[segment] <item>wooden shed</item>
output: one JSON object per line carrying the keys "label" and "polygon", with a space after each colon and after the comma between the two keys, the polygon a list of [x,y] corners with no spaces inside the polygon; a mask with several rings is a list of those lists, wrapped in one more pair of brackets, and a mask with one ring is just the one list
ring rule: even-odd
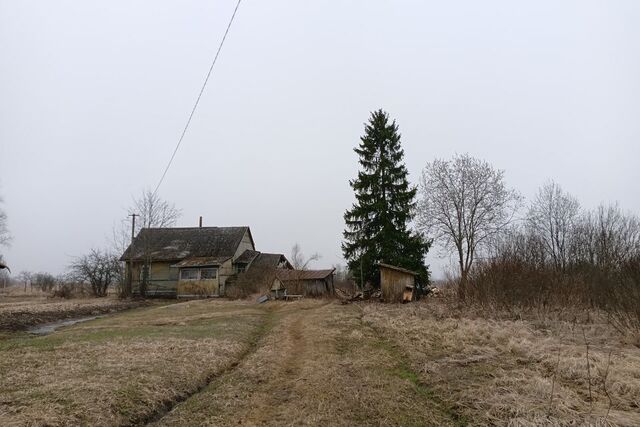
{"label": "wooden shed", "polygon": [[286,288],[286,295],[318,296],[333,295],[334,291],[333,275],[334,269],[326,270],[278,270],[271,291],[277,290],[283,293]]}
{"label": "wooden shed", "polygon": [[418,275],[418,273],[402,268],[387,264],[379,263],[380,275],[380,284],[382,293],[382,297],[385,302],[409,302],[415,300],[415,280]]}

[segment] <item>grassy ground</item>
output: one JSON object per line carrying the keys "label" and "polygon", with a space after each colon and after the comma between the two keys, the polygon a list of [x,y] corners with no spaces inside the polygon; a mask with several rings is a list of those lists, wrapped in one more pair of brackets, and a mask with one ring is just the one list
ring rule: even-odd
{"label": "grassy ground", "polygon": [[207,384],[211,377],[227,368],[244,353],[263,322],[266,312],[254,309],[255,305],[209,301],[197,301],[186,303],[137,309],[77,325],[44,337],[32,337],[22,333],[0,341],[0,425],[77,425],[110,426],[142,422],[171,404]]}
{"label": "grassy ground", "polygon": [[[73,326],[46,337],[32,337],[20,332],[0,341],[0,425],[152,425],[161,426],[230,425],[403,425],[567,425],[586,424],[640,426],[640,350],[602,323],[555,322],[544,324],[528,320],[487,320],[461,312],[441,301],[403,305],[363,304],[341,305],[333,301],[309,300],[258,305],[254,303],[206,300],[137,309]],[[585,337],[589,345],[589,364],[587,368]]]}
{"label": "grassy ground", "polygon": [[281,308],[273,312],[272,327],[260,342],[256,350],[234,370],[220,377],[202,392],[178,406],[156,424],[160,426],[225,425],[316,425],[320,426],[387,425],[455,425],[462,421],[451,407],[431,395],[431,391],[416,383],[415,374],[388,343],[380,340],[375,331],[361,321],[362,313],[358,306],[343,306],[333,303],[302,301]]}
{"label": "grassy ground", "polygon": [[375,304],[364,306],[364,321],[381,334],[397,344],[398,353],[403,355],[417,376],[416,380],[446,401],[456,402],[455,409],[474,425],[609,425],[640,426],[640,351],[635,340],[618,334],[605,320],[594,317],[585,322],[556,320],[489,320],[463,312],[441,301],[432,301],[404,306]]}

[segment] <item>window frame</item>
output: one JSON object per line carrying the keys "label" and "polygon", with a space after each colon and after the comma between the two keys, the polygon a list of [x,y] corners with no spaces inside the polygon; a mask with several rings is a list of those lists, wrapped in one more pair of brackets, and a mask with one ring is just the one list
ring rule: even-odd
{"label": "window frame", "polygon": [[[180,269],[179,278],[180,281],[195,281],[200,279],[200,269],[196,268],[182,268],[184,269]],[[187,278],[183,277],[183,273],[187,273],[185,272],[195,272],[195,278],[191,278],[191,277]]]}
{"label": "window frame", "polygon": [[[217,280],[218,278],[218,268],[216,267],[206,267],[204,268],[200,268],[199,271],[199,276],[201,280]],[[213,277],[203,277],[203,272],[205,271],[215,271],[215,276]]]}

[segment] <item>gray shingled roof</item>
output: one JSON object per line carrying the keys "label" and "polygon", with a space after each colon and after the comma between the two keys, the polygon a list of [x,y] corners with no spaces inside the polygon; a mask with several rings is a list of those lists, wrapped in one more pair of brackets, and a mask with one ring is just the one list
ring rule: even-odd
{"label": "gray shingled roof", "polygon": [[[145,247],[148,248],[148,255],[155,261],[178,261],[186,258],[197,257],[219,258],[232,257],[235,253],[245,233],[250,232],[249,227],[205,227],[183,228],[143,228],[133,241],[135,250],[133,259],[142,259],[145,255]],[[130,247],[122,254],[121,261],[130,260]]]}
{"label": "gray shingled roof", "polygon": [[280,254],[266,253],[260,253],[258,257],[251,263],[251,268],[255,267],[266,268],[276,268],[283,259],[290,266],[289,262],[284,255]]}
{"label": "gray shingled roof", "polygon": [[236,258],[234,262],[237,263],[242,263],[247,264],[254,260],[256,257],[260,255],[260,252],[253,250],[247,249],[237,258]]}

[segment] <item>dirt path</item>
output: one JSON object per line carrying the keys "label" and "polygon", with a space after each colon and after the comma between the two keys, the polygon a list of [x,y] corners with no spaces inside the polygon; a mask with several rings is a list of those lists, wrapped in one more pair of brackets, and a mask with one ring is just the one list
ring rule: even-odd
{"label": "dirt path", "polygon": [[418,383],[400,354],[361,320],[361,310],[357,307],[306,301],[284,305],[274,310],[274,324],[257,345],[254,352],[246,357],[237,367],[221,376],[202,391],[179,405],[155,424],[164,426],[209,425],[383,425],[449,425],[462,424],[447,408]]}

